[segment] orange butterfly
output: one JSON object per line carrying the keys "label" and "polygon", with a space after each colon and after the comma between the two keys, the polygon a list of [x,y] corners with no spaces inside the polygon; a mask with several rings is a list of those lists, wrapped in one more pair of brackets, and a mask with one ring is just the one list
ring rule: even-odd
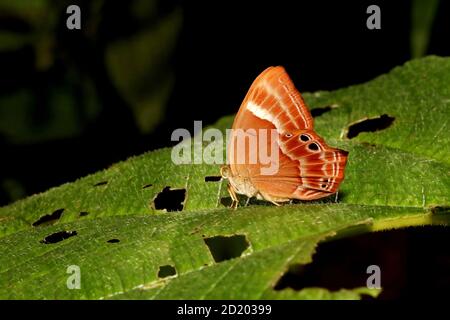
{"label": "orange butterfly", "polygon": [[[316,134],[313,129],[313,119],[301,95],[296,89],[282,66],[268,68],[257,77],[251,86],[234,120],[227,151],[229,164],[221,168],[221,176],[229,180],[228,189],[233,201],[232,207],[236,207],[238,202],[237,193],[263,200],[269,201],[277,205],[292,199],[311,200],[322,198],[337,192],[340,184],[344,178],[344,170],[347,162],[348,152],[328,146],[323,139]],[[271,150],[271,163],[257,157],[262,149]],[[262,171],[275,164],[277,171],[268,174]],[[265,132],[262,136],[259,132]]]}

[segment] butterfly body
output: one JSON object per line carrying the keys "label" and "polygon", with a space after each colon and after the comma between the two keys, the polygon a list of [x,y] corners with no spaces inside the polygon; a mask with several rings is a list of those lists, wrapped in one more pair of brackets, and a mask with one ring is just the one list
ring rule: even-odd
{"label": "butterfly body", "polygon": [[228,189],[235,205],[237,204],[237,193],[271,202],[277,204],[295,199],[306,200],[313,200],[328,196],[336,192],[344,176],[344,171],[347,160],[348,152],[330,147],[325,142],[313,129],[313,119],[300,94],[295,88],[283,67],[268,67],[252,84],[234,120],[228,151],[229,165],[222,167],[221,172],[223,177],[229,180]]}

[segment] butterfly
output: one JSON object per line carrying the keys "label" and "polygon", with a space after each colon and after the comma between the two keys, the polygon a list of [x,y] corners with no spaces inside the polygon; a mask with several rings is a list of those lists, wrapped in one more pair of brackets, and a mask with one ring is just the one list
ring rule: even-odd
{"label": "butterfly", "polygon": [[[278,66],[268,68],[255,79],[246,95],[234,120],[227,148],[228,164],[221,167],[221,175],[224,179],[228,179],[228,191],[232,199],[232,207],[236,208],[238,203],[237,194],[243,194],[249,198],[254,197],[260,200],[269,201],[276,205],[295,199],[306,200],[313,200],[329,196],[337,192],[340,184],[344,178],[344,172],[349,152],[328,146],[325,141],[313,130],[313,119],[302,97],[283,67]],[[257,157],[262,149],[272,150],[270,164]],[[267,169],[269,165],[278,169],[270,174],[265,174],[262,169]],[[265,135],[257,134],[264,131]]]}

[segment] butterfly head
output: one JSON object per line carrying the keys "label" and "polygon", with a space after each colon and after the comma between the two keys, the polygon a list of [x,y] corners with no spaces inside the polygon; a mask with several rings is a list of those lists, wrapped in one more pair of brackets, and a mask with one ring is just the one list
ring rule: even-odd
{"label": "butterfly head", "polygon": [[222,165],[220,169],[220,173],[223,179],[227,179],[230,178],[231,174],[231,169],[229,165]]}

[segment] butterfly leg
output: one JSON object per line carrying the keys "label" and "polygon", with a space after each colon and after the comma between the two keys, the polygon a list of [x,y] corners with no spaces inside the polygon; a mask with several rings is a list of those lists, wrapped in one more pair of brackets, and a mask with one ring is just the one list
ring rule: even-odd
{"label": "butterfly leg", "polygon": [[338,190],[336,193],[335,199],[335,203],[339,202],[338,201]]}
{"label": "butterfly leg", "polygon": [[227,189],[231,197],[232,201],[231,206],[229,206],[233,209],[236,209],[238,205],[239,202],[235,191],[231,185],[232,184],[228,184]]}
{"label": "butterfly leg", "polygon": [[247,197],[246,204],[245,202],[245,207],[248,206],[249,202],[251,197]]}

